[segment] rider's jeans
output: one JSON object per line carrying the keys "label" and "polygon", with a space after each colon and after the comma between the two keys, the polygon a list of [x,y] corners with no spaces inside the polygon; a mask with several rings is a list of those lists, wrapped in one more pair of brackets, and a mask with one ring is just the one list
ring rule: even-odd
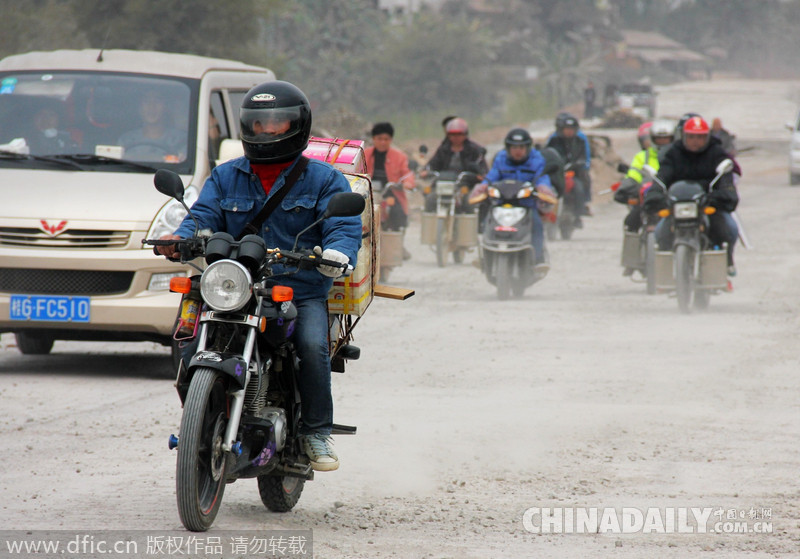
{"label": "rider's jeans", "polygon": [[[732,264],[732,259],[733,249],[738,237],[738,227],[735,221],[729,212],[718,211],[709,216],[709,237],[712,243],[720,246],[724,243],[728,243],[729,264]],[[659,246],[659,250],[671,251],[674,237],[673,232],[670,230],[674,219],[670,217],[665,219],[660,220],[656,227],[655,232],[657,242]]]}
{"label": "rider's jeans", "polygon": [[319,433],[325,435],[330,435],[333,421],[333,406],[331,390],[331,371],[328,335],[328,313],[326,300],[318,299],[295,301],[298,313],[295,329],[294,340],[300,359],[300,366],[298,384],[301,397],[301,407],[302,425],[300,429],[301,434]]}
{"label": "rider's jeans", "polygon": [[544,229],[542,219],[537,209],[534,208],[531,212],[532,224],[532,242],[536,255],[536,263],[545,262],[544,251]]}

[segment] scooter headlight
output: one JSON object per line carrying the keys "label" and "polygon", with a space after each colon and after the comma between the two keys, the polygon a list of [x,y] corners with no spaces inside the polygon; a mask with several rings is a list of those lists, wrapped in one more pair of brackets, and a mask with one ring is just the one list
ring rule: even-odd
{"label": "scooter headlight", "polygon": [[698,215],[698,205],[693,202],[683,202],[674,204],[673,210],[673,214],[675,219],[696,219]]}
{"label": "scooter headlight", "polygon": [[507,227],[513,226],[524,218],[528,210],[526,208],[518,207],[501,207],[500,206],[492,208],[492,217],[500,226]]}
{"label": "scooter headlight", "polygon": [[252,282],[250,273],[241,263],[226,259],[217,261],[209,265],[203,273],[201,277],[200,287],[203,300],[214,310],[222,312],[234,311],[240,309],[247,304],[250,299],[252,291]]}

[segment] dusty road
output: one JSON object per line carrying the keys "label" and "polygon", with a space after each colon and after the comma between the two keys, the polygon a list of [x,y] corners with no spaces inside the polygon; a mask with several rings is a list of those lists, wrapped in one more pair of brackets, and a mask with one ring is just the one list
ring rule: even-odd
{"label": "dusty road", "polygon": [[[551,243],[552,273],[518,300],[498,302],[493,288],[470,263],[437,268],[433,252],[420,245],[417,221],[405,241],[415,257],[393,272],[392,284],[416,288],[416,296],[404,302],[376,300],[355,332],[363,357],[333,379],[337,422],[358,424],[359,436],[336,438],[343,465],[338,472],[316,476],[291,514],[271,514],[261,505],[253,479],[229,485],[214,530],[313,529],[315,557],[323,558],[700,557],[774,557],[800,554],[800,358],[800,281],[800,188],[788,187],[786,120],[794,119],[799,83],[704,82],[668,87],[659,96],[659,113],[676,117],[689,109],[721,118],[743,146],[740,213],[755,248],[738,251],[734,293],[713,297],[709,311],[685,316],[668,295],[646,296],[644,286],[622,277],[619,261],[623,207],[597,199],[594,216],[572,241]],[[0,436],[3,443],[0,514],[1,529],[128,530],[180,530],[174,495],[174,454],[167,449],[167,436],[179,428],[179,401],[169,381],[159,380],[150,371],[165,364],[165,350],[145,344],[100,345],[58,342],[51,357],[23,358],[4,335],[0,357]],[[527,530],[523,520],[528,509],[583,507],[666,511],[687,507],[758,514],[744,522],[771,521],[771,533],[616,533],[540,534]],[[627,160],[633,155],[631,141],[621,141],[617,151]]]}

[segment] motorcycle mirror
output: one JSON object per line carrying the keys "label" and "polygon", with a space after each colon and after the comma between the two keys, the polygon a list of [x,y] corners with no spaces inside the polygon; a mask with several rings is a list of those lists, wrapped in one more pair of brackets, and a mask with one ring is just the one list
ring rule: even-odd
{"label": "motorcycle mirror", "polygon": [[734,164],[731,159],[724,159],[716,168],[716,174],[721,175],[729,172],[733,170]]}
{"label": "motorcycle mirror", "polygon": [[366,203],[363,196],[354,192],[349,193],[338,193],[332,196],[324,213],[324,217],[347,217],[358,216],[364,211]]}
{"label": "motorcycle mirror", "polygon": [[630,166],[624,163],[618,163],[617,167],[617,171],[621,173],[626,173],[630,170]]}
{"label": "motorcycle mirror", "polygon": [[169,196],[181,202],[183,201],[184,193],[184,186],[179,175],[172,171],[164,169],[159,169],[154,176],[154,183],[157,190],[164,195]]}
{"label": "motorcycle mirror", "polygon": [[657,173],[656,169],[649,165],[645,164],[643,167],[643,169],[646,173],[652,177],[655,177]]}

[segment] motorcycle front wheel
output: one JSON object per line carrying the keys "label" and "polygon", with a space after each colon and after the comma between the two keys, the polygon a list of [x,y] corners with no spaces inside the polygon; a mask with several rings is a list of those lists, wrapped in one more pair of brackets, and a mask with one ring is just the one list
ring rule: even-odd
{"label": "motorcycle front wheel", "polygon": [[446,226],[447,222],[446,218],[439,217],[437,219],[436,242],[436,258],[438,267],[443,267],[446,265],[448,248],[447,235]]}
{"label": "motorcycle front wheel", "polygon": [[656,246],[655,233],[651,231],[646,234],[645,261],[646,291],[650,296],[651,295],[656,293],[656,271],[655,273]]}
{"label": "motorcycle front wheel", "polygon": [[303,491],[305,480],[301,478],[286,476],[282,476],[263,475],[257,477],[258,483],[259,494],[263,504],[272,512],[288,512],[296,505]]}
{"label": "motorcycle front wheel", "polygon": [[496,261],[496,284],[498,299],[501,300],[506,300],[509,298],[511,287],[511,280],[510,276],[511,272],[511,260],[509,254],[498,254]]}
{"label": "motorcycle front wheel", "polygon": [[677,298],[680,311],[684,313],[689,313],[693,289],[692,275],[693,263],[693,252],[687,245],[679,245],[675,250],[674,256],[675,262],[675,274]]}
{"label": "motorcycle front wheel", "polygon": [[190,531],[207,531],[212,524],[220,507],[226,483],[227,454],[222,450],[227,412],[226,389],[219,374],[214,369],[198,368],[192,378],[185,401],[179,434],[179,443],[177,449],[176,487],[179,515],[184,526]]}

